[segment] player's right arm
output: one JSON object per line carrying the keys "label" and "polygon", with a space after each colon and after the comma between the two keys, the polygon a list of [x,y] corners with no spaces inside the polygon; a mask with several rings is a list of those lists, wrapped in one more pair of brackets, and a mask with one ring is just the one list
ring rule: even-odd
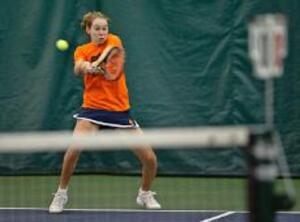
{"label": "player's right arm", "polygon": [[99,73],[99,70],[95,69],[91,62],[87,61],[86,57],[86,53],[84,47],[80,46],[78,47],[77,47],[74,53],[74,72],[76,76],[87,74],[94,74]]}
{"label": "player's right arm", "polygon": [[93,66],[92,63],[89,62],[84,60],[85,59],[77,59],[79,60],[75,61],[74,70],[75,75],[79,76],[80,75],[87,74],[85,73],[90,73],[92,74],[97,72]]}

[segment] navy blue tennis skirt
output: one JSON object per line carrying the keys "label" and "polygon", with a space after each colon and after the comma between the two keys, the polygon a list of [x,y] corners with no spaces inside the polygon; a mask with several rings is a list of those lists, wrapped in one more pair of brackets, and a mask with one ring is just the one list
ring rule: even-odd
{"label": "navy blue tennis skirt", "polygon": [[73,117],[78,120],[86,120],[98,125],[100,125],[113,128],[139,128],[138,124],[135,120],[131,118],[130,113],[129,111],[118,112],[101,110],[86,108],[81,108],[78,113],[74,114]]}

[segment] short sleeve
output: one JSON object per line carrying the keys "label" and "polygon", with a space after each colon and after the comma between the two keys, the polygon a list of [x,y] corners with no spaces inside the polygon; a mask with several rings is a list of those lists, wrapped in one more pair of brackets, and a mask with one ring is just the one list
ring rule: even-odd
{"label": "short sleeve", "polygon": [[79,46],[79,47],[76,48],[74,54],[74,60],[75,62],[81,60],[81,59],[86,60],[86,58],[83,48]]}
{"label": "short sleeve", "polygon": [[116,46],[123,49],[123,46],[122,41],[117,35],[113,35],[113,33],[109,39],[108,44],[109,45],[111,45]]}

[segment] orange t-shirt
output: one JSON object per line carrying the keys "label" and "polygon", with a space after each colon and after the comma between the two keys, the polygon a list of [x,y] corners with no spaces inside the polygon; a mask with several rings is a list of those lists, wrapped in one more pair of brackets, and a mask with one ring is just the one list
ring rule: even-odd
{"label": "orange t-shirt", "polygon": [[[113,111],[125,111],[130,108],[128,92],[124,70],[122,70],[118,78],[114,80],[107,80],[101,75],[83,75],[84,83],[83,102],[82,107],[102,110]],[[77,47],[74,53],[74,58],[75,62],[81,59],[91,62],[95,61],[102,52],[107,45],[111,45],[116,46],[123,48],[122,43],[119,37],[110,33],[107,40],[104,44],[98,45],[91,42]]]}

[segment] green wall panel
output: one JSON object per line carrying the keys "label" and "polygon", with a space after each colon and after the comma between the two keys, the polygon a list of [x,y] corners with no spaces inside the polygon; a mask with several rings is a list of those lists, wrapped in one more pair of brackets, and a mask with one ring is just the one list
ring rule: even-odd
{"label": "green wall panel", "polygon": [[[300,138],[300,90],[298,86],[300,82],[299,72],[300,68],[300,2],[296,0],[275,1],[267,0],[184,0],[180,1],[168,0],[151,1],[147,0],[80,0],[55,0],[51,1],[31,0],[8,1],[4,0],[0,9],[0,49],[2,53],[0,60],[0,132],[47,130],[71,130],[74,124],[72,114],[80,107],[82,86],[81,79],[73,76],[73,51],[77,45],[86,41],[86,37],[79,28],[80,19],[85,12],[92,10],[101,10],[111,17],[111,31],[122,37],[127,54],[126,71],[133,115],[143,128],[158,127],[257,124],[264,122],[263,82],[253,77],[247,51],[247,23],[253,15],[269,12],[282,12],[287,14],[289,22],[289,55],[286,61],[285,75],[275,81],[275,121],[280,131],[289,162],[294,175],[300,175]],[[174,151],[158,151],[159,173],[165,174],[238,175],[245,174],[245,159],[243,153],[237,149],[213,151],[206,150]],[[50,153],[38,154],[0,155],[0,174],[29,173],[58,173],[61,166],[62,153]],[[130,152],[94,152],[83,153],[76,172],[137,173],[139,169],[139,164]],[[54,45],[57,38],[66,38],[70,43],[70,50],[61,53],[55,49]]]}

